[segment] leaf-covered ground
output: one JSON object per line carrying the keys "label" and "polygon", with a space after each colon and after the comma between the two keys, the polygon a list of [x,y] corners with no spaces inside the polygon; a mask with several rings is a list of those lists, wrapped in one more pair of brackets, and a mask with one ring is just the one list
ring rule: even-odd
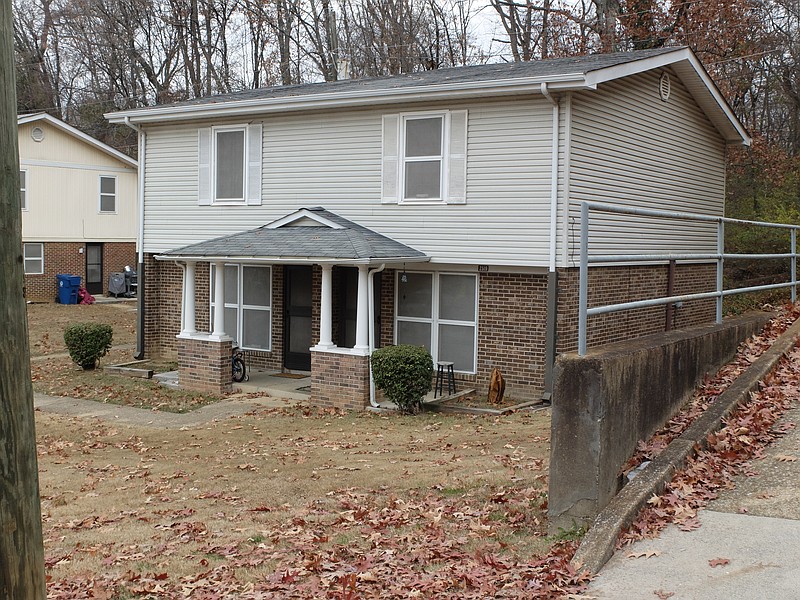
{"label": "leaf-covered ground", "polygon": [[49,598],[488,598],[559,597],[584,581],[568,564],[571,548],[547,539],[545,522],[549,417],[546,411],[511,415],[500,418],[423,415],[413,417],[340,414],[299,409],[262,411],[197,428],[178,431],[124,427],[92,420],[37,414]]}

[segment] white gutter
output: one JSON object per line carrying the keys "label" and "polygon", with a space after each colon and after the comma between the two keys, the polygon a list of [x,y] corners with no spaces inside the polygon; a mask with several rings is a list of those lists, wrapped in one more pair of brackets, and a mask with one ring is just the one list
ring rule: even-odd
{"label": "white gutter", "polygon": [[207,118],[218,116],[232,117],[247,114],[259,114],[282,111],[316,110],[328,108],[373,105],[414,101],[452,100],[460,98],[483,97],[490,92],[494,96],[540,93],[542,83],[547,83],[551,89],[580,89],[593,88],[586,85],[586,77],[582,72],[558,75],[449,83],[369,90],[338,91],[272,98],[255,98],[243,100],[227,100],[223,102],[157,107],[108,113],[103,116],[112,123],[147,122],[147,123]]}
{"label": "white gutter", "polygon": [[552,124],[551,173],[550,216],[549,247],[549,272],[555,272],[556,268],[556,248],[558,197],[559,141],[559,103],[549,92],[547,83],[541,83],[541,93],[552,103]]}
{"label": "white gutter", "polygon": [[369,347],[369,352],[370,362],[368,363],[369,375],[369,398],[370,406],[376,408],[379,406],[376,400],[375,387],[374,379],[371,364],[371,356],[375,347],[375,329],[374,324],[375,320],[374,291],[374,274],[382,272],[387,264],[383,263],[376,269],[371,270],[368,275],[368,311],[369,325],[368,329]]}

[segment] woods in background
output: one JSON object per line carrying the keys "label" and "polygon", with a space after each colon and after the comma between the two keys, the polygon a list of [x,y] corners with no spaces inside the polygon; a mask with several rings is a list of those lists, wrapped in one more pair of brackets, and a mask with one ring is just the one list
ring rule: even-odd
{"label": "woods in background", "polygon": [[110,127],[102,117],[104,112],[176,101],[264,86],[390,75],[504,60],[513,61],[668,46],[688,46],[695,51],[755,140],[754,149],[731,152],[729,206],[734,216],[780,220],[800,218],[798,209],[800,133],[800,0],[700,0],[686,1],[640,0],[413,0],[14,0],[14,23],[19,113],[44,110],[129,153],[136,152],[131,130]]}

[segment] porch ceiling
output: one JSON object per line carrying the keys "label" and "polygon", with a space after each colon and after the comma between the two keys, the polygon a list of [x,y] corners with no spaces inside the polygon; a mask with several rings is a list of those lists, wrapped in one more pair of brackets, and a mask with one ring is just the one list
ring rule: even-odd
{"label": "porch ceiling", "polygon": [[387,262],[424,262],[430,258],[422,252],[344,218],[321,207],[301,209],[274,222],[248,231],[220,237],[168,251],[156,257],[160,260],[193,260],[206,261],[231,260],[247,262],[342,263],[365,264]]}

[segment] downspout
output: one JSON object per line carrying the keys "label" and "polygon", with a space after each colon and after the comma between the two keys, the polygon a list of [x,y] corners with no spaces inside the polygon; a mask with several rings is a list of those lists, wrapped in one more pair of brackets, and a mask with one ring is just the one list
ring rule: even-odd
{"label": "downspout", "polygon": [[139,216],[139,225],[137,237],[138,262],[137,269],[137,329],[136,350],[134,356],[135,360],[143,360],[145,356],[145,337],[144,333],[145,321],[145,270],[143,246],[144,232],[144,197],[146,134],[142,128],[130,122],[130,116],[125,116],[124,123],[138,134],[138,152],[137,156],[138,166],[137,184]]}
{"label": "downspout", "polygon": [[[368,311],[369,325],[368,329],[369,347],[369,351],[370,359],[375,346],[375,329],[374,324],[375,320],[374,291],[374,274],[382,272],[385,268],[386,264],[384,263],[376,269],[371,270],[368,275]],[[371,365],[371,361],[368,366],[369,372],[369,385],[370,387],[369,400],[371,408],[378,408],[379,406],[376,400],[375,387],[374,379]]]}
{"label": "downspout", "polygon": [[543,401],[550,402],[552,398],[553,386],[553,372],[556,352],[557,330],[558,286],[558,274],[556,268],[558,191],[559,151],[559,103],[550,93],[547,87],[547,82],[542,82],[541,87],[541,94],[552,103],[552,128],[550,216],[549,241],[549,259],[547,285],[546,327],[545,356],[544,391],[542,397]]}

